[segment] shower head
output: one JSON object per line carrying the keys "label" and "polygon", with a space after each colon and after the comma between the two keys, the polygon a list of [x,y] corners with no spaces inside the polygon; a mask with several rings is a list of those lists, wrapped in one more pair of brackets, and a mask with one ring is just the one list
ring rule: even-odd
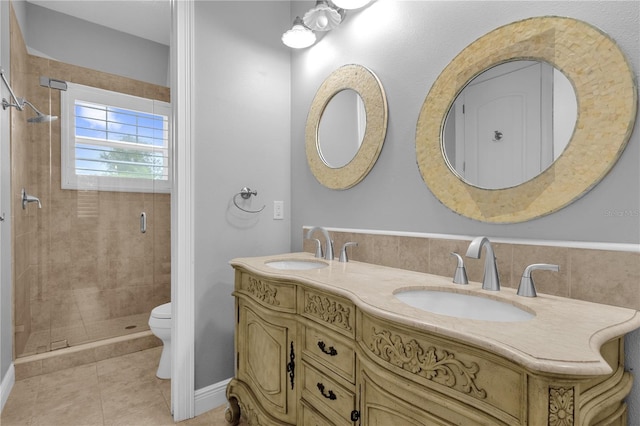
{"label": "shower head", "polygon": [[10,93],[11,97],[16,103],[11,103],[4,98],[2,98],[2,107],[4,111],[9,107],[14,107],[20,111],[24,111],[24,104],[28,105],[36,114],[36,116],[31,118],[27,119],[28,122],[33,122],[38,123],[54,121],[59,117],[53,116],[43,114],[28,101],[25,99],[16,97],[4,74],[4,70],[0,67],[0,76],[3,82],[4,82]]}
{"label": "shower head", "polygon": [[27,121],[33,123],[41,123],[54,121],[58,119],[58,117],[57,116],[47,115],[43,114],[28,101],[26,99],[22,99],[22,101],[23,105],[27,105],[32,109],[33,109],[37,116],[29,118],[28,117]]}
{"label": "shower head", "polygon": [[27,119],[28,122],[33,123],[42,123],[54,121],[58,119],[58,117],[57,116],[45,115],[41,114],[34,117]]}

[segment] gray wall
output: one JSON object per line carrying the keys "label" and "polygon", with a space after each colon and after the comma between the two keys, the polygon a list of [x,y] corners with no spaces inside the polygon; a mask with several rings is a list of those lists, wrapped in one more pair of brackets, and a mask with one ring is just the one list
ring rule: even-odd
{"label": "gray wall", "polygon": [[[442,205],[431,193],[421,179],[415,160],[415,132],[418,115],[428,91],[441,71],[464,47],[496,27],[531,16],[552,15],[573,17],[591,23],[610,35],[628,57],[636,75],[640,69],[640,3],[636,1],[618,2],[601,1],[515,2],[483,1],[378,1],[362,11],[351,13],[339,28],[329,33],[313,47],[292,53],[292,166],[292,250],[301,251],[301,226],[306,225],[368,229],[514,238],[624,243],[640,243],[640,123],[638,119],[629,143],[615,167],[593,190],[571,205],[548,216],[520,224],[498,225],[482,223],[459,216]],[[361,183],[346,191],[333,191],[319,185],[307,167],[304,144],[304,129],[307,111],[318,87],[333,70],[348,62],[368,66],[377,74],[385,88],[389,106],[389,123],[385,145],[373,170]],[[640,334],[638,329],[626,338],[627,368],[635,372],[633,391],[628,398],[630,424],[636,424],[640,418]],[[293,2],[291,16],[302,15],[314,2]],[[631,216],[617,217],[606,216],[606,211],[631,211]]]}
{"label": "gray wall", "polygon": [[[583,2],[415,1],[377,1],[368,8],[349,15],[339,28],[329,33],[313,47],[292,53],[292,194],[293,203],[292,246],[297,251],[301,248],[300,228],[304,225],[320,225],[338,227],[520,238],[631,243],[640,243],[640,220],[637,214],[640,207],[640,173],[638,165],[640,154],[640,123],[636,127],[630,142],[618,163],[599,185],[575,203],[551,215],[524,223],[507,225],[487,224],[462,217],[442,205],[432,194],[422,180],[416,164],[415,138],[417,118],[428,91],[443,68],[466,46],[492,29],[520,19],[542,15],[568,16],[586,21],[602,29],[617,41],[630,60],[637,76],[639,68],[639,2]],[[317,183],[306,164],[304,144],[304,125],[311,101],[322,81],[336,68],[347,63],[357,63],[370,68],[377,74],[385,88],[389,107],[389,121],[386,141],[379,158],[371,173],[354,188],[344,191],[326,189]],[[302,15],[314,2],[293,2],[291,16]],[[609,217],[605,213],[612,210],[637,212],[635,216]]]}
{"label": "gray wall", "polygon": [[[23,34],[30,54],[54,59],[58,61],[165,86],[169,85],[168,71],[169,67],[169,46],[124,33],[64,14],[30,3],[26,3],[26,30],[23,26]],[[114,7],[118,7],[118,2],[112,2]],[[167,32],[171,31],[168,22]]]}
{"label": "gray wall", "polygon": [[[233,376],[234,301],[232,297],[234,274],[228,263],[232,258],[288,252],[290,239],[290,96],[289,92],[290,72],[289,50],[280,43],[280,35],[289,24],[289,2],[275,1],[208,2],[198,1],[195,5],[195,101],[194,116],[195,248],[196,340],[195,373],[196,390]],[[247,208],[256,209],[266,204],[265,210],[259,214],[244,213],[233,206],[232,199],[245,185],[259,192]],[[285,220],[273,220],[273,200],[284,200]]]}

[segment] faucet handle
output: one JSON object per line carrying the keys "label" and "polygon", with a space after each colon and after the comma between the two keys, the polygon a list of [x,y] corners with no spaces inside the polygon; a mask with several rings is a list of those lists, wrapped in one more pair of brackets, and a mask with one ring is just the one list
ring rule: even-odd
{"label": "faucet handle", "polygon": [[315,241],[316,246],[315,251],[315,257],[318,258],[322,258],[323,256],[323,252],[320,240],[319,239],[307,238],[310,240]]}
{"label": "faucet handle", "polygon": [[559,265],[551,264],[531,264],[525,268],[517,292],[518,295],[526,297],[536,297],[537,295],[533,279],[530,273],[534,270],[548,270],[558,272],[559,270]]}
{"label": "faucet handle", "polygon": [[339,258],[339,262],[343,262],[344,263],[348,262],[347,247],[352,246],[358,246],[358,242],[348,242],[343,245],[343,246],[341,250]]}
{"label": "faucet handle", "polygon": [[463,257],[459,254],[455,252],[449,253],[457,258],[457,266],[454,275],[453,279],[453,283],[460,284],[468,284],[468,280],[464,263]]}
{"label": "faucet handle", "polygon": [[22,208],[26,210],[26,205],[29,203],[35,202],[38,204],[38,208],[41,209],[42,205],[40,199],[34,196],[27,194],[24,188],[23,187],[21,192],[22,198]]}

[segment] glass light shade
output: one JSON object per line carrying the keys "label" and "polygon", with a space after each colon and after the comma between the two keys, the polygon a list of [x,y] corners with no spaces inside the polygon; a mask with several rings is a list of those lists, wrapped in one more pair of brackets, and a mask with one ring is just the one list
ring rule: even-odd
{"label": "glass light shade", "polygon": [[332,0],[332,2],[336,7],[347,10],[358,9],[363,7],[370,3],[373,0]]}
{"label": "glass light shade", "polygon": [[304,24],[313,31],[328,31],[337,27],[341,22],[344,16],[344,11],[330,6],[326,0],[319,0],[314,8],[310,9],[303,17]]}
{"label": "glass light shade", "polygon": [[282,42],[289,47],[294,48],[303,48],[308,47],[314,44],[316,40],[316,35],[307,27],[304,24],[300,16],[295,18],[292,28],[284,33],[282,36]]}

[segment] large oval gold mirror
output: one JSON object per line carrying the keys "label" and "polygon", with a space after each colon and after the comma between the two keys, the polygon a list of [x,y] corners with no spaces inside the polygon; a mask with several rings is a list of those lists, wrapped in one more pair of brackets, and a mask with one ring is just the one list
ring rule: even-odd
{"label": "large oval gold mirror", "polygon": [[[420,172],[427,186],[440,201],[455,212],[480,221],[498,223],[516,223],[546,215],[565,207],[586,193],[608,173],[624,150],[633,129],[637,111],[637,91],[635,79],[627,59],[612,39],[591,25],[571,18],[549,17],[536,17],[503,26],[478,39],[462,51],[443,71],[434,83],[421,109],[416,132],[416,153]],[[466,166],[455,165],[457,152],[452,156],[445,134],[454,125],[447,118],[458,97],[474,78],[500,65],[523,60],[548,64],[564,76],[573,88],[577,102],[577,113],[568,144],[555,154],[552,162],[542,165],[538,171],[527,174],[519,180],[498,184],[469,180],[460,171]],[[478,138],[492,139],[488,143],[497,146],[507,141],[507,132],[488,126]],[[507,167],[507,163],[496,158],[493,168]]]}
{"label": "large oval gold mirror", "polygon": [[319,88],[313,100],[307,120],[305,133],[307,161],[314,176],[323,185],[332,189],[348,189],[360,182],[369,172],[377,160],[385,139],[387,123],[387,105],[385,93],[381,83],[372,71],[360,65],[344,65],[329,75]]}

